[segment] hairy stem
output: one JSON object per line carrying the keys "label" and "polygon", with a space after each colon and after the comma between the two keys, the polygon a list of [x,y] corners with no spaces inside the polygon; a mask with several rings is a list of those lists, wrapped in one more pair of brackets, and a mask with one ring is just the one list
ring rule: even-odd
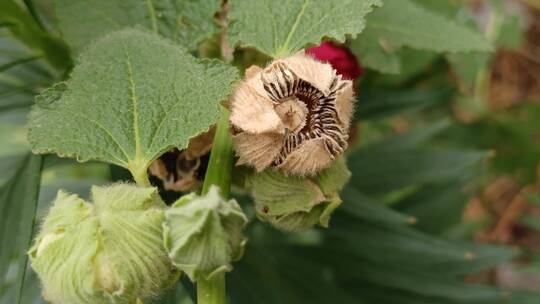
{"label": "hairy stem", "polygon": [[221,273],[214,278],[210,280],[205,280],[201,279],[197,281],[197,304],[226,304],[225,279],[225,274]]}
{"label": "hairy stem", "polygon": [[142,187],[150,187],[151,185],[148,176],[147,169],[148,171],[147,166],[144,162],[145,161],[133,161],[127,165],[128,170],[130,171],[136,184]]}
{"label": "hairy stem", "polygon": [[[231,174],[233,163],[233,159],[232,140],[229,131],[229,127],[228,120],[229,114],[228,110],[222,107],[219,120],[217,126],[210,157],[207,171],[205,177],[202,190],[203,195],[209,191],[210,186],[215,185],[220,188],[220,194],[225,198],[229,197],[230,189]],[[220,274],[210,280],[199,279],[197,282],[197,300],[198,304],[226,304],[225,278],[225,274]]]}
{"label": "hairy stem", "polygon": [[229,197],[232,166],[232,140],[229,131],[228,119],[229,115],[229,111],[223,107],[222,107],[214,139],[209,161],[203,185],[202,192],[203,195],[207,193],[211,185],[215,185],[219,187],[223,198]]}

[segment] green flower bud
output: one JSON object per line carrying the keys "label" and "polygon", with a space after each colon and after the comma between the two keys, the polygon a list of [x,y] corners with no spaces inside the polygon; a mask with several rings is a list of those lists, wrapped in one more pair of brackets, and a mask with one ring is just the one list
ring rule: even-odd
{"label": "green flower bud", "polygon": [[210,280],[218,273],[226,272],[232,269],[231,262],[241,259],[246,241],[243,232],[243,228],[247,223],[247,219],[237,202],[233,200],[226,201],[220,197],[217,187],[213,186],[206,196],[187,195],[178,200],[166,213],[166,221],[164,225],[164,236],[165,246],[174,265],[189,276],[192,281],[200,279]]}
{"label": "green flower bud", "polygon": [[45,298],[52,303],[67,304],[100,303],[133,304],[138,299],[154,295],[162,288],[168,286],[178,278],[178,273],[170,263],[162,242],[162,224],[164,220],[164,204],[159,197],[155,188],[143,188],[126,184],[118,184],[105,187],[92,187],[93,204],[87,202],[75,195],[68,194],[60,190],[35,242],[29,253],[32,266],[41,279]]}
{"label": "green flower bud", "polygon": [[282,230],[293,231],[304,230],[312,227],[317,224],[327,228],[332,213],[341,203],[339,193],[350,178],[350,173],[342,156],[336,160],[331,167],[312,177],[306,177],[288,176],[274,169],[268,169],[261,173],[252,175],[250,181],[252,195],[255,201],[257,215],[259,219],[265,221]]}

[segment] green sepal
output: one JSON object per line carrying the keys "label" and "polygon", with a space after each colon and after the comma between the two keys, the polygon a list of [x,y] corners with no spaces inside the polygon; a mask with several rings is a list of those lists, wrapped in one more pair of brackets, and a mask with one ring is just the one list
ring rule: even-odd
{"label": "green sepal", "polygon": [[143,188],[128,184],[116,184],[108,187],[92,187],[93,204],[85,201],[76,195],[68,194],[60,190],[29,253],[33,268],[41,279],[45,298],[52,303],[111,303],[130,304],[135,303],[136,299],[156,295],[160,289],[170,286],[178,277],[178,273],[170,263],[162,242],[162,224],[165,218],[164,213],[165,205],[159,197],[156,188]]}
{"label": "green sepal", "polygon": [[164,242],[170,258],[176,267],[187,274],[193,282],[201,279],[210,280],[217,274],[232,270],[231,262],[238,260],[242,257],[246,240],[243,234],[243,229],[247,223],[247,219],[237,202],[233,200],[227,201],[220,197],[218,187],[212,186],[207,194],[203,196],[192,194],[180,198],[166,213],[166,220],[164,224]]}
{"label": "green sepal", "polygon": [[334,162],[331,167],[322,171],[314,177],[306,177],[288,176],[275,169],[268,169],[260,173],[253,174],[249,181],[251,192],[255,202],[257,217],[261,220],[266,221],[279,229],[289,231],[307,230],[317,224],[324,227],[328,227],[332,212],[342,203],[338,194],[349,180],[351,175],[342,156]]}

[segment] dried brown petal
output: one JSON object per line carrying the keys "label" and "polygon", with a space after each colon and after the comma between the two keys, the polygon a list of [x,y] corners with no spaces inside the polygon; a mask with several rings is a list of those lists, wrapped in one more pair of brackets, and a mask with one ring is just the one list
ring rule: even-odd
{"label": "dried brown petal", "polygon": [[149,169],[149,173],[162,181],[164,189],[179,192],[185,192],[193,189],[201,183],[201,179],[205,172],[209,153],[210,152],[215,131],[215,127],[212,127],[209,131],[201,134],[191,139],[187,148],[183,150],[173,149],[165,153],[152,163]]}
{"label": "dried brown petal", "polygon": [[246,72],[246,79],[236,90],[230,101],[231,112],[230,121],[235,132],[233,139],[239,159],[238,164],[246,164],[260,171],[271,166],[279,168],[288,173],[299,175],[310,175],[330,166],[333,160],[346,149],[350,122],[353,111],[353,87],[351,81],[342,79],[330,65],[319,61],[301,52],[289,57],[275,61],[265,68],[251,67]]}

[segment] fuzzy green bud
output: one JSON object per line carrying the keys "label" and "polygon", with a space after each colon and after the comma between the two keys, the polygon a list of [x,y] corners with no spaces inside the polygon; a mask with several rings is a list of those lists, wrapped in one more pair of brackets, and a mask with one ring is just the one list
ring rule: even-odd
{"label": "fuzzy green bud", "polygon": [[339,193],[350,178],[350,173],[342,156],[336,160],[331,167],[320,172],[312,177],[302,177],[286,175],[274,169],[268,169],[260,173],[253,174],[249,180],[252,195],[254,199],[258,218],[269,223],[282,230],[291,231],[305,230],[317,224],[327,228],[332,213],[342,202],[339,197]]}
{"label": "fuzzy green bud", "polygon": [[213,186],[205,196],[197,196],[193,194],[182,197],[166,212],[166,221],[164,225],[164,238],[165,246],[174,265],[189,276],[192,281],[200,279],[210,280],[217,274],[232,270],[231,262],[241,259],[246,241],[243,233],[243,229],[247,223],[247,219],[237,202],[233,200],[227,201],[220,197],[217,187]]}
{"label": "fuzzy green bud", "polygon": [[93,204],[85,201],[76,195],[68,194],[60,190],[44,222],[33,246],[29,252],[32,266],[42,281],[44,296],[50,302],[59,304],[100,303],[133,304],[138,299],[154,295],[162,288],[168,286],[177,278],[178,273],[170,263],[162,242],[162,224],[165,218],[164,211],[165,205],[161,200],[155,188],[143,188],[127,184],[116,184],[108,187],[92,187]]}

